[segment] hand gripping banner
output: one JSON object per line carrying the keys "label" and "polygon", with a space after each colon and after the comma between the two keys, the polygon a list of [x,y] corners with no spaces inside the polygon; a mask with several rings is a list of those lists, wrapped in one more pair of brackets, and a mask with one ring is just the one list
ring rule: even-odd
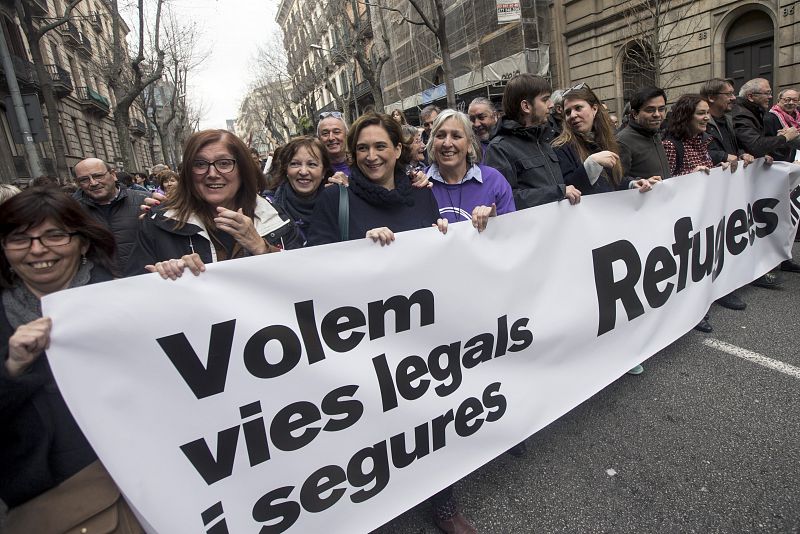
{"label": "hand gripping banner", "polygon": [[386,248],[365,240],[212,264],[199,278],[187,274],[173,282],[149,275],[60,292],[44,298],[44,311],[54,322],[49,358],[64,397],[101,459],[151,532],[267,533],[278,532],[368,532],[451,484],[573,408],[691,329],[716,299],[749,282],[789,258],[797,221],[800,166],[758,163],[732,173],[719,170],[669,179],[646,194],[630,191],[586,197],[576,206],[561,202],[495,218],[481,235],[468,224],[453,224],[445,236],[430,228],[401,234]]}

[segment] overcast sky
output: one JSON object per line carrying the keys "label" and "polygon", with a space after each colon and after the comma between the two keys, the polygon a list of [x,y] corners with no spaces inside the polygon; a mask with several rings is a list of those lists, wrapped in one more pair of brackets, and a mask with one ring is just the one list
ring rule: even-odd
{"label": "overcast sky", "polygon": [[189,98],[197,103],[202,102],[206,112],[200,124],[200,128],[225,128],[227,119],[235,119],[240,102],[252,77],[253,70],[251,65],[259,44],[266,42],[269,35],[277,29],[275,18],[277,7],[277,0],[256,1],[250,0],[172,0],[172,4],[177,12],[200,23],[206,47],[211,50],[210,56],[189,79]]}

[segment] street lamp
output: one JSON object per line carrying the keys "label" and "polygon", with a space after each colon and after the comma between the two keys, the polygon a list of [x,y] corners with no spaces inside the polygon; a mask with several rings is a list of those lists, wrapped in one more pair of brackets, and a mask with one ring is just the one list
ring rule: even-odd
{"label": "street lamp", "polygon": [[[351,85],[350,89],[352,98],[354,103],[356,116],[359,116],[360,114],[359,108],[355,91],[355,64],[353,63],[350,75],[350,81]],[[325,48],[318,44],[310,44],[309,48],[321,51],[324,51],[332,54],[337,53],[332,50]]]}

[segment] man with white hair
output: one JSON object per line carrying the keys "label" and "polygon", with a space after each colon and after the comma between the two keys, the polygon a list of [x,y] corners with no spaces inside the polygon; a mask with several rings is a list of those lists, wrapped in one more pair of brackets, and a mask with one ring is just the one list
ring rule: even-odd
{"label": "man with white hair", "polygon": [[795,126],[779,129],[775,135],[768,135],[764,133],[764,116],[770,108],[769,103],[772,97],[772,91],[768,80],[761,78],[756,78],[745,83],[741,88],[732,113],[733,124],[736,136],[740,146],[743,150],[757,158],[769,155],[777,150],[784,150],[789,147],[789,143],[795,140],[800,134]]}
{"label": "man with white hair", "polygon": [[341,172],[350,177],[350,168],[347,159],[347,154],[346,139],[348,127],[341,112],[337,111],[319,113],[319,122],[317,126],[317,137],[325,148],[331,162],[332,167],[335,172]]}
{"label": "man with white hair", "polygon": [[[735,133],[741,147],[755,157],[769,156],[778,152],[790,150],[800,135],[796,126],[788,126],[777,129],[773,135],[765,134],[765,116],[770,108],[769,103],[773,93],[767,79],[757,78],[747,82],[741,87],[738,99],[732,114]],[[780,282],[776,273],[770,272],[753,282],[755,286],[770,288],[777,287]],[[781,270],[792,272],[800,272],[800,264],[789,259],[780,264]]]}

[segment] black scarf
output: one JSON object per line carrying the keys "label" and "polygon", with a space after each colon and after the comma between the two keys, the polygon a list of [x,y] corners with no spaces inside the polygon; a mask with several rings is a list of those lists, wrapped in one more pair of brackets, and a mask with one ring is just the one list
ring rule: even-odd
{"label": "black scarf", "polygon": [[353,166],[351,173],[349,184],[349,188],[354,194],[373,206],[400,206],[405,205],[410,206],[414,206],[414,200],[412,194],[413,191],[409,177],[402,170],[403,165],[396,165],[394,175],[395,188],[392,191],[373,183],[363,175],[357,166]]}
{"label": "black scarf", "polygon": [[[20,326],[42,317],[41,302],[39,298],[30,291],[24,282],[20,280],[13,286],[2,291],[2,301],[6,316],[12,328],[16,330]],[[90,280],[93,265],[90,260],[80,265],[78,271],[69,284],[68,288],[80,287],[86,285]]]}
{"label": "black scarf", "polygon": [[317,190],[311,197],[299,197],[288,183],[285,182],[276,189],[273,199],[274,204],[284,209],[301,230],[305,230],[310,222],[316,200],[322,185]]}

